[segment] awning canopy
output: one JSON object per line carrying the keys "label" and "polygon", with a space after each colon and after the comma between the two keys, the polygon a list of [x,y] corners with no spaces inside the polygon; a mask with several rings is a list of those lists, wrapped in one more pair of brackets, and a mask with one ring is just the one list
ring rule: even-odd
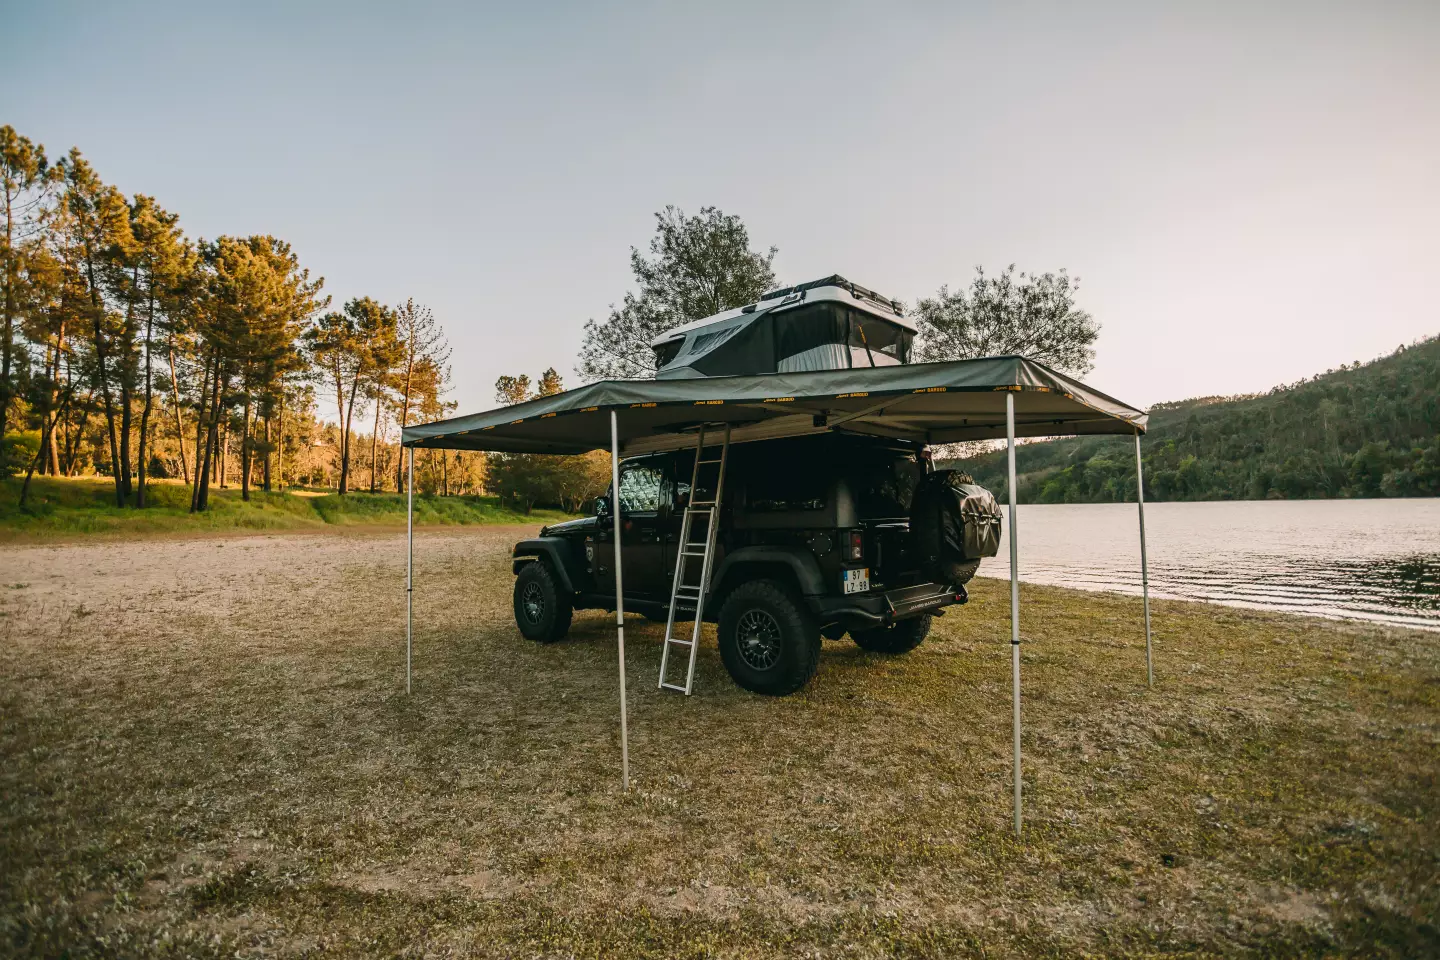
{"label": "awning canopy", "polygon": [[1016,437],[1143,433],[1148,415],[1031,359],[1010,356],[869,368],[690,379],[604,381],[504,408],[404,428],[405,446],[523,453],[574,454],[611,447],[610,411],[618,411],[621,456],[694,446],[694,429],[700,424],[731,423],[733,443],[838,430],[930,444],[1006,437],[1006,394],[1013,394]]}

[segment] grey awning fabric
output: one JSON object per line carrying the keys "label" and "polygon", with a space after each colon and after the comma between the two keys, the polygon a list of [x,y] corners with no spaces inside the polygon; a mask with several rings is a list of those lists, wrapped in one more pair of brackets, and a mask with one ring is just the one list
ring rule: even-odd
{"label": "grey awning fabric", "polygon": [[622,456],[694,446],[694,429],[701,423],[732,423],[732,443],[838,430],[931,444],[1006,436],[1005,392],[1015,394],[1016,436],[1144,433],[1148,415],[1033,360],[1014,356],[870,368],[691,379],[604,381],[508,407],[405,428],[402,441],[407,446],[522,453],[573,454],[610,447],[609,411],[618,410]]}

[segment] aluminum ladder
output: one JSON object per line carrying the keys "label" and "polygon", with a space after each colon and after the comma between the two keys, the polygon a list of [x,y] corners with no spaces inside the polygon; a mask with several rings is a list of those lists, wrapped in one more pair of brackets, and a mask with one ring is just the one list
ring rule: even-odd
{"label": "aluminum ladder", "polygon": [[[659,688],[691,695],[703,618],[705,597],[708,592],[712,571],[731,432],[730,424],[726,424],[718,458],[705,459],[706,429],[702,423],[697,437],[689,500],[684,509],[680,533],[659,676]],[[674,647],[689,648],[683,683],[667,681],[671,652]],[[700,488],[701,469],[704,465],[717,467],[712,500],[694,500]],[[688,639],[673,632],[680,607],[693,608],[693,625]],[[687,575],[692,572],[693,564],[688,561],[700,560],[698,581],[687,582]],[[705,529],[702,539],[695,537],[696,518],[703,519]]]}

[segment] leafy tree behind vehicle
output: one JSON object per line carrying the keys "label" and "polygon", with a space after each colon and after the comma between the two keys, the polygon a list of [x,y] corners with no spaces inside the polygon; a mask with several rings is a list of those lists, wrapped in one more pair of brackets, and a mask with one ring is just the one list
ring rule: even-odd
{"label": "leafy tree behind vehicle", "polygon": [[1013,263],[998,275],[987,277],[979,266],[969,288],[953,292],[943,285],[935,297],[918,300],[913,316],[919,329],[919,359],[926,361],[958,360],[990,356],[1023,355],[1075,376],[1083,375],[1092,368],[1099,325],[1090,314],[1075,306],[1079,278],[1071,279],[1066,272],[1038,274],[1017,273]]}
{"label": "leafy tree behind vehicle", "polygon": [[757,301],[768,290],[777,285],[773,268],[777,247],[761,253],[751,250],[748,230],[740,219],[712,207],[702,207],[698,215],[687,217],[679,208],[670,205],[656,214],[657,228],[646,257],[636,248],[631,248],[631,266],[639,291],[625,294],[619,308],[612,306],[606,321],[587,320],[577,372],[586,380],[647,378],[656,371],[650,340],[676,326]]}

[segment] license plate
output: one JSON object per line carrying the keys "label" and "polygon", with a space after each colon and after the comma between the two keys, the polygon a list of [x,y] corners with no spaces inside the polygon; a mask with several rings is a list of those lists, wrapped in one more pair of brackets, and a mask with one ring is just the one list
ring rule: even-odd
{"label": "license plate", "polygon": [[857,569],[847,569],[842,572],[843,589],[845,595],[869,591],[869,572],[867,567]]}

